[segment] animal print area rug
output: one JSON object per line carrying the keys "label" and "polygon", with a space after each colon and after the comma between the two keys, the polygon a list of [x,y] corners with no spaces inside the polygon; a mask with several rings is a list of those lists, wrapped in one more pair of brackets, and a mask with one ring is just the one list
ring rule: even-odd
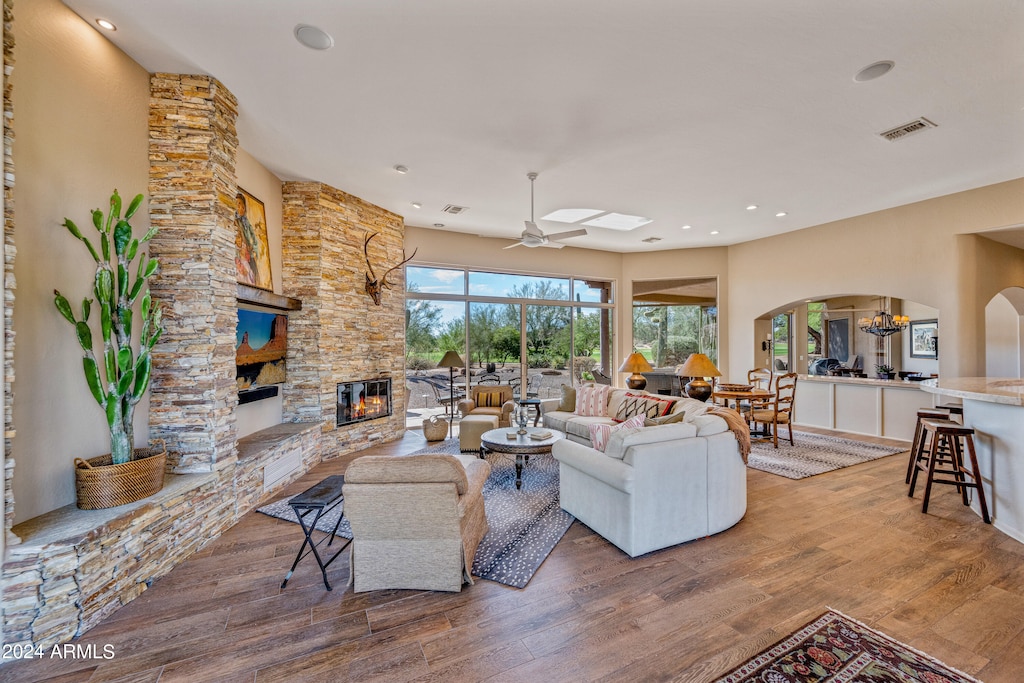
{"label": "animal print area rug", "polygon": [[[522,471],[522,489],[516,490],[514,457],[492,452],[487,458],[493,469],[483,489],[484,501],[489,530],[478,546],[471,574],[517,588],[524,588],[576,518],[559,508],[559,465],[550,455],[532,456]],[[286,499],[257,508],[259,512],[294,523],[298,522]],[[413,453],[443,453],[456,454],[460,451],[458,439],[448,439],[442,443]],[[330,534],[342,511],[337,507],[335,513],[326,515],[318,521],[316,529]],[[342,518],[337,535],[351,539],[352,533],[347,519]]]}

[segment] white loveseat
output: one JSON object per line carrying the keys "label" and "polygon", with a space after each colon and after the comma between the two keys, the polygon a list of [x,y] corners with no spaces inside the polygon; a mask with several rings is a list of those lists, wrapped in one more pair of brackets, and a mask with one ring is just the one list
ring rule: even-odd
{"label": "white loveseat", "polygon": [[[567,432],[568,438],[556,442],[552,451],[560,467],[560,506],[632,557],[723,531],[736,524],[746,512],[746,467],[736,438],[722,418],[705,414],[705,404],[685,398],[675,410],[686,410],[685,421],[612,433],[604,453],[595,449],[580,435],[581,427],[603,418],[577,416],[552,409],[545,413],[545,426]],[[622,398],[611,395],[609,404]]]}

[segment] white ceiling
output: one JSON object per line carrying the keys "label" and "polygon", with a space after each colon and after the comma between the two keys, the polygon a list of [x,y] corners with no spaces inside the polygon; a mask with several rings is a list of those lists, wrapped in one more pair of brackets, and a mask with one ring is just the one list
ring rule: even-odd
{"label": "white ceiling", "polygon": [[[561,208],[590,208],[647,216],[654,221],[629,233],[591,227],[589,236],[571,239],[572,246],[629,251],[732,244],[1024,176],[1024,1],[1003,0],[508,0],[65,0],[84,19],[108,18],[119,30],[105,34],[149,71],[213,74],[238,97],[240,144],[281,178],[319,180],[405,216],[406,224],[508,238],[518,237],[530,208],[528,171],[536,171],[536,216]],[[299,45],[292,33],[297,24],[316,25],[334,36],[335,47],[321,53]],[[892,143],[877,134],[923,115],[939,126]],[[877,81],[854,83],[855,72],[878,60],[893,60],[896,68]],[[458,217],[440,212],[447,203],[470,208]],[[545,233],[572,229],[564,224],[538,221]],[[404,176],[392,170],[398,163],[410,169]]]}

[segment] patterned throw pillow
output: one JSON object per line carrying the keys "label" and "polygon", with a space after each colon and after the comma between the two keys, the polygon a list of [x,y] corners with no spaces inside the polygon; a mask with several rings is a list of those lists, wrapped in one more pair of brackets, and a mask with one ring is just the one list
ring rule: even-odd
{"label": "patterned throw pillow", "polygon": [[588,426],[590,434],[591,445],[597,450],[601,452],[605,452],[611,434],[621,430],[644,427],[644,418],[643,414],[639,414],[625,421],[615,425],[599,424],[591,424]]}
{"label": "patterned throw pillow", "polygon": [[501,407],[503,403],[502,398],[502,392],[498,391],[484,391],[477,393],[477,399],[476,401],[477,407]]}
{"label": "patterned throw pillow", "polygon": [[577,392],[575,411],[575,415],[586,416],[595,416],[600,417],[607,416],[607,410],[608,394],[611,388],[609,385],[594,385],[581,387]]}
{"label": "patterned throw pillow", "polygon": [[618,421],[624,421],[636,415],[642,415],[648,418],[655,419],[669,414],[676,401],[674,398],[662,397],[646,394],[635,394],[627,392],[614,417]]}
{"label": "patterned throw pillow", "polygon": [[646,427],[670,424],[684,421],[686,413],[685,411],[678,411],[680,412],[672,413],[656,418],[646,418],[644,426]]}

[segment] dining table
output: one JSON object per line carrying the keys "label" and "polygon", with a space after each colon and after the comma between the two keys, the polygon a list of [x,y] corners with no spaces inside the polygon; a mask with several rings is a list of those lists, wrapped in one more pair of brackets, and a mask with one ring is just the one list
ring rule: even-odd
{"label": "dining table", "polygon": [[728,408],[731,400],[734,404],[734,408],[740,413],[740,402],[747,401],[753,403],[767,401],[774,397],[774,392],[763,389],[754,388],[749,390],[727,390],[717,389],[713,391],[712,399],[717,401],[721,399]]}
{"label": "dining table", "polygon": [[[748,390],[728,390],[720,389],[713,391],[712,400],[722,400],[727,408],[729,405],[729,401],[734,401],[734,408],[738,413],[742,414],[741,405],[742,401],[749,401],[751,406],[759,403],[766,404],[775,397],[775,393],[768,390],[756,388]],[[760,431],[751,430],[751,436],[758,438],[766,438],[770,435],[767,425],[764,425],[764,429]]]}

